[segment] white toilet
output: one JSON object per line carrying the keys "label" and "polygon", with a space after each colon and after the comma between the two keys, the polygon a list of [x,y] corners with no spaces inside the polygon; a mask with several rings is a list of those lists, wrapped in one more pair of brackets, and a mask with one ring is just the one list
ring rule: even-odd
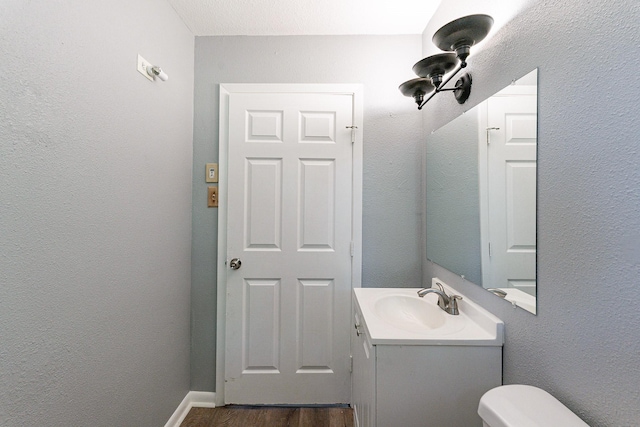
{"label": "white toilet", "polygon": [[478,413],[483,421],[483,427],[589,427],[586,423],[550,394],[545,391],[535,387],[526,385],[505,385],[490,390],[483,395],[479,404]]}

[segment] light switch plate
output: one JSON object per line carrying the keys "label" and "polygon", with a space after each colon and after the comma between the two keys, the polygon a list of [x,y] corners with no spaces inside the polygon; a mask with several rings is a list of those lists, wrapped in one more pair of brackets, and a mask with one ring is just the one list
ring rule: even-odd
{"label": "light switch plate", "polygon": [[153,65],[138,54],[137,61],[137,68],[138,72],[139,72],[150,81],[154,81],[153,77],[148,74],[147,72],[147,68],[149,67],[153,67]]}
{"label": "light switch plate", "polygon": [[208,187],[208,199],[207,206],[210,207],[218,207],[218,187],[216,186],[212,186]]}
{"label": "light switch plate", "polygon": [[206,182],[211,183],[217,183],[218,181],[218,164],[216,163],[207,163],[206,166]]}

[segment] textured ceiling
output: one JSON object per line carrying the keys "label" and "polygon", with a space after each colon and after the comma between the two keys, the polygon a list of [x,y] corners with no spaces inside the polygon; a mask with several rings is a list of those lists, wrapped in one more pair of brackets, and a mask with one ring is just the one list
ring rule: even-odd
{"label": "textured ceiling", "polygon": [[168,0],[190,29],[196,36],[217,35],[336,35],[359,34],[421,34],[427,24],[439,5],[440,0]]}

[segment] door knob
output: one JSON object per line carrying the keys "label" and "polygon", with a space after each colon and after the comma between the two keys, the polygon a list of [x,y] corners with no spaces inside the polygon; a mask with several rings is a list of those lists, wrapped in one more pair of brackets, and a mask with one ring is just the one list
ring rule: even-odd
{"label": "door knob", "polygon": [[229,264],[230,268],[234,270],[238,270],[241,266],[241,260],[238,258],[233,258],[230,262]]}

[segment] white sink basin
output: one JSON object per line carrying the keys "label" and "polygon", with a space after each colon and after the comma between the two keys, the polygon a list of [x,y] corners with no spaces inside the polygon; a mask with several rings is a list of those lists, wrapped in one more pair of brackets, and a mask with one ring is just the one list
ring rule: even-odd
{"label": "white sink basin", "polygon": [[381,319],[399,328],[415,331],[419,331],[427,329],[436,329],[445,325],[447,319],[445,317],[447,314],[439,307],[428,300],[414,296],[398,294],[391,294],[389,295],[384,295],[375,301],[373,308],[374,313]]}
{"label": "white sink basin", "polygon": [[[432,292],[421,298],[417,295],[418,288],[355,288],[354,292],[359,320],[372,344],[407,345],[473,345],[484,346],[502,345],[504,341],[503,334],[504,325],[500,320],[476,304],[466,298],[458,302],[460,315],[448,314],[437,305],[438,296]],[[456,294],[454,290],[444,284],[447,295]]]}

